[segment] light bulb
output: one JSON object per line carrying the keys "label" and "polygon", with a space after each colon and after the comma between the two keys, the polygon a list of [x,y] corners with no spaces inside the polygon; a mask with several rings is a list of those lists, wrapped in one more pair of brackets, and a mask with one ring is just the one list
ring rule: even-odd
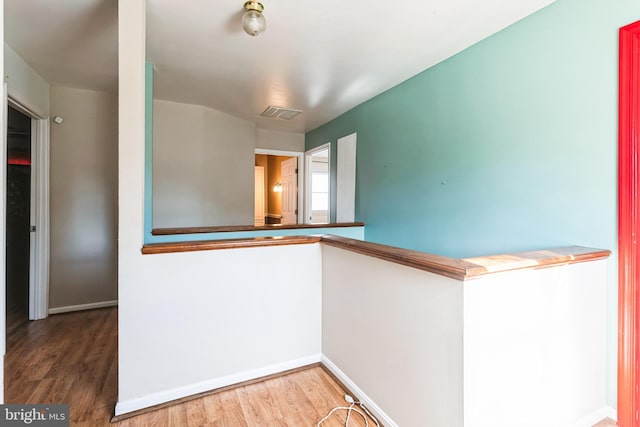
{"label": "light bulb", "polygon": [[249,10],[243,15],[242,20],[242,25],[245,32],[251,36],[258,36],[264,32],[266,28],[266,21],[262,13],[258,11],[254,10]]}

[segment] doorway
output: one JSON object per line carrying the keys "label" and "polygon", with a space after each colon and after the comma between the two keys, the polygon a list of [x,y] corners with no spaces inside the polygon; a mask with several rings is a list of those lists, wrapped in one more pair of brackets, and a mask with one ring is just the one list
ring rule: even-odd
{"label": "doorway", "polygon": [[307,214],[305,219],[308,224],[325,224],[330,222],[330,144],[325,144],[306,153],[307,171],[307,180],[308,185],[307,192],[308,196],[306,199],[307,205],[306,210]]}
{"label": "doorway", "polygon": [[7,175],[6,226],[6,301],[7,317],[12,318],[29,318],[29,295],[31,272],[31,228],[33,188],[32,173],[32,119],[9,105],[7,115]]}
{"label": "doorway", "polygon": [[[302,153],[257,149],[255,156],[255,162],[256,172],[261,169],[264,177],[261,185],[256,185],[255,191],[256,211],[257,213],[259,205],[264,206],[264,225],[292,225],[302,223],[302,211],[300,202],[303,196],[301,189],[301,181],[303,176],[300,170]],[[256,213],[255,224],[261,222]]]}

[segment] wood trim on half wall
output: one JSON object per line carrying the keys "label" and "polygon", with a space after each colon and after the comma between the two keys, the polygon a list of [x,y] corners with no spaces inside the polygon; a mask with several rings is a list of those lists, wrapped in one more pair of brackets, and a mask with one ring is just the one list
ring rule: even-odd
{"label": "wood trim on half wall", "polygon": [[640,427],[638,416],[640,405],[638,369],[640,350],[639,328],[640,310],[639,290],[640,280],[640,262],[637,238],[640,234],[640,184],[639,180],[640,144],[640,20],[620,29],[619,62],[619,172],[618,205],[619,242],[618,246],[619,266],[618,325],[618,427]]}

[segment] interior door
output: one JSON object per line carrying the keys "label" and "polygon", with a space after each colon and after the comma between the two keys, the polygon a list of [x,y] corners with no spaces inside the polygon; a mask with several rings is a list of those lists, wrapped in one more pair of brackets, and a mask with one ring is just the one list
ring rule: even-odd
{"label": "interior door", "polygon": [[36,155],[37,156],[36,138],[37,130],[37,120],[30,117],[31,121],[31,132],[30,136],[31,140],[30,152],[31,156],[30,181],[30,192],[29,237],[29,270],[28,293],[28,312],[30,321],[38,318],[36,311],[36,285],[37,287],[36,279],[37,269],[36,258],[36,239],[39,237],[35,234],[41,231],[36,229],[37,217],[37,186],[38,172]]}
{"label": "interior door", "polygon": [[281,173],[282,195],[282,218],[281,223],[285,225],[297,224],[297,203],[298,201],[297,186],[298,179],[297,174],[298,172],[297,157],[293,157],[289,159],[281,162]]}
{"label": "interior door", "polygon": [[354,133],[337,140],[337,183],[336,222],[341,223],[353,222],[355,219],[355,199],[356,177],[356,144],[357,134]]}
{"label": "interior door", "polygon": [[640,232],[640,180],[638,180],[640,151],[640,71],[640,20],[620,29],[619,40],[619,99],[618,194],[618,279],[618,358],[617,425],[621,427],[640,427],[640,396],[640,268],[639,245],[637,237]]}

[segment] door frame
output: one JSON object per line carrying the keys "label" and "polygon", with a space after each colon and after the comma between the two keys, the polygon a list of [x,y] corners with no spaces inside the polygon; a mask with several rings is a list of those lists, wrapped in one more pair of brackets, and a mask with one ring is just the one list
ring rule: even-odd
{"label": "door frame", "polygon": [[[331,175],[330,167],[331,163],[331,143],[328,142],[324,144],[309,150],[305,152],[305,166],[306,170],[305,181],[305,190],[308,197],[305,198],[304,211],[305,211],[304,224],[311,224],[311,217],[312,213],[311,204],[311,197],[312,193],[311,188],[311,182],[312,178],[311,175],[312,171],[311,164],[311,157],[315,154],[324,150],[328,150],[329,180]],[[331,204],[331,185],[329,182],[329,193],[328,216],[328,221],[330,224]]]}
{"label": "door frame", "polygon": [[255,150],[255,154],[270,155],[279,156],[294,157],[298,157],[298,180],[297,184],[298,188],[298,207],[297,224],[304,224],[304,209],[300,208],[304,205],[304,161],[304,152],[290,151],[256,148]]}
{"label": "door frame", "polygon": [[[34,321],[48,317],[49,281],[49,268],[50,232],[49,228],[50,220],[49,174],[50,162],[50,130],[48,117],[43,117],[8,95],[5,104],[32,118],[32,189],[35,189],[35,199],[32,194],[31,208],[33,224],[37,230],[30,239],[30,254],[31,252],[29,283],[29,319]],[[5,120],[4,133],[6,137],[7,126]]]}
{"label": "door frame", "polygon": [[638,164],[640,160],[640,21],[620,28],[619,39],[619,98],[618,225],[619,242],[618,247],[618,372],[617,402],[618,424],[621,427],[640,427],[640,421],[637,414],[640,409],[640,380],[639,375],[640,349],[640,249],[636,238],[640,235],[640,168]]}

